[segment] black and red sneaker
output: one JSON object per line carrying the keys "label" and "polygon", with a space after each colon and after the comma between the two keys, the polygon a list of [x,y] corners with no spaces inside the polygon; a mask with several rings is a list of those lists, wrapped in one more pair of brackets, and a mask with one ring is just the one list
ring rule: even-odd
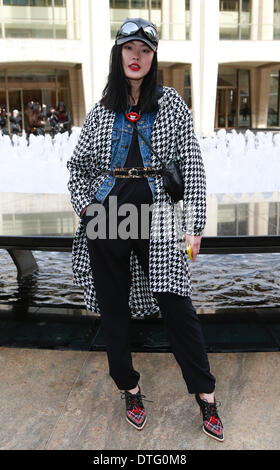
{"label": "black and red sneaker", "polygon": [[[146,396],[141,394],[140,385],[139,390],[135,395],[127,391],[122,392],[121,398],[126,400],[126,417],[128,422],[137,429],[142,430],[146,422],[146,412],[142,400]],[[146,400],[149,401],[151,400]]]}
{"label": "black and red sneaker", "polygon": [[200,407],[202,418],[203,416],[203,431],[209,436],[219,441],[224,441],[223,426],[220,418],[217,412],[217,404],[216,400],[212,404],[200,398],[199,394],[195,395],[196,400]]}

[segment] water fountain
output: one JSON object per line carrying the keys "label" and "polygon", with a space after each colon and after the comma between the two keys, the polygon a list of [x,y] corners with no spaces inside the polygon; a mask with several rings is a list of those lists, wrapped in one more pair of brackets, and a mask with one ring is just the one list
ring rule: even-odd
{"label": "water fountain", "polygon": [[[227,132],[223,128],[214,134],[204,137],[199,134],[197,136],[201,148],[207,176],[207,194],[253,192],[267,192],[280,191],[280,133],[260,132],[254,133],[248,129],[245,134],[234,131]],[[56,135],[53,140],[50,135],[36,137],[31,134],[28,146],[25,133],[21,136],[13,136],[11,140],[8,136],[0,135],[0,192],[8,192],[56,194],[68,194],[67,183],[69,175],[66,164],[72,153],[78,140],[80,129],[74,127],[70,136],[66,133]]]}
{"label": "water fountain", "polygon": [[234,130],[229,134],[223,129],[218,131],[214,137],[209,136],[205,138],[198,137],[202,152],[207,176],[207,192],[210,194],[225,193],[256,192],[268,192],[279,191],[280,183],[279,177],[280,171],[280,134],[273,135],[272,132],[258,132],[255,134],[248,129],[245,134],[238,133]]}
{"label": "water fountain", "polygon": [[[63,235],[75,232],[78,221],[71,206],[67,185],[69,174],[66,164],[73,152],[79,137],[81,128],[73,128],[70,137],[67,133],[56,135],[53,140],[50,135],[36,137],[31,134],[29,144],[25,136],[0,136],[0,233],[6,235]],[[271,216],[280,199],[280,133],[246,131],[245,134],[232,131],[219,130],[216,134],[205,136],[197,134],[206,170],[209,215],[205,235],[209,236],[222,235],[217,230],[217,224],[230,222],[233,232],[229,235],[236,235],[237,213],[235,206],[241,207],[243,202],[247,212],[242,224],[247,226],[249,235],[278,234],[276,215],[274,220]],[[199,286],[194,292],[193,298],[202,309],[221,308],[234,308],[242,306],[278,306],[278,291],[276,287],[279,283],[280,256],[276,254],[260,254],[242,255],[214,255],[200,256],[198,262],[191,266],[193,283]],[[82,292],[72,286],[71,253],[52,253],[38,252],[36,255],[44,288],[39,289],[33,300],[50,304],[65,303],[83,304]],[[0,304],[17,298],[21,299],[15,274],[15,268],[11,263],[10,256],[0,249],[1,275],[4,280]],[[274,232],[267,232],[269,227],[276,223]],[[224,204],[227,210],[219,212]]]}

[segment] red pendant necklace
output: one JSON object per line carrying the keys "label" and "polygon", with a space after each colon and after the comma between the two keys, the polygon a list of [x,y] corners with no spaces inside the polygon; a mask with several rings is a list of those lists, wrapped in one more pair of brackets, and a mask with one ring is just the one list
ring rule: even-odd
{"label": "red pendant necklace", "polygon": [[131,122],[137,122],[141,117],[142,116],[135,112],[127,112],[129,113],[125,113],[126,118]]}

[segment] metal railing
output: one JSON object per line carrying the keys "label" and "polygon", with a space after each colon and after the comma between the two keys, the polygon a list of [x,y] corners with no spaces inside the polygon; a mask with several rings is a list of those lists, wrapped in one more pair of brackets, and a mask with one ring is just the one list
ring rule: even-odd
{"label": "metal railing", "polygon": [[[16,265],[18,270],[18,276],[19,278],[35,271],[38,267],[35,259],[32,254],[32,251],[54,251],[69,252],[72,250],[73,236],[0,236],[0,248],[8,250]],[[202,238],[200,254],[229,254],[252,253],[273,253],[280,252],[280,235],[272,235],[270,236],[216,236],[212,237],[208,236]]]}

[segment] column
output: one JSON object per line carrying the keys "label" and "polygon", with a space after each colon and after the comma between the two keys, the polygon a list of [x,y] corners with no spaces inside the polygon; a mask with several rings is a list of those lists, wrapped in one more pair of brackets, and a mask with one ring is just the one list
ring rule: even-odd
{"label": "column", "polygon": [[76,66],[78,93],[78,98],[79,104],[78,111],[79,113],[77,117],[77,126],[82,126],[86,112],[85,105],[85,97],[83,85],[83,80],[82,67],[79,65]]}
{"label": "column", "polygon": [[184,98],[184,88],[185,72],[186,68],[185,64],[177,64],[170,67],[171,71],[171,80],[172,84],[171,86],[175,88],[180,95]]}
{"label": "column", "polygon": [[91,35],[92,47],[91,51],[93,82],[93,94],[94,102],[99,101],[106,83],[108,74],[109,73],[110,45],[111,34],[110,29],[110,5],[109,0],[90,0],[90,17]]}
{"label": "column", "polygon": [[259,9],[259,39],[262,40],[273,40],[274,22],[274,0],[260,0]]}
{"label": "column", "polygon": [[258,68],[251,70],[251,75],[252,109],[252,127],[259,128],[267,128],[267,119],[269,102],[270,80],[270,67],[258,67]]}
{"label": "column", "polygon": [[85,94],[85,102],[86,112],[88,112],[94,103],[93,100],[93,87],[92,64],[92,51],[90,25],[89,17],[90,5],[91,0],[80,0],[80,7],[81,29],[81,35],[80,39],[81,43],[81,59],[83,79],[83,86]]}
{"label": "column", "polygon": [[0,234],[3,235],[4,235],[3,228],[3,213],[0,213]]}
{"label": "column", "polygon": [[248,202],[248,235],[250,236],[254,236],[255,234],[255,225],[256,221],[255,210],[256,205],[254,202],[250,202],[249,204]]}
{"label": "column", "polygon": [[169,40],[170,36],[170,0],[162,0],[162,28],[161,39],[164,40]]}
{"label": "column", "polygon": [[261,68],[259,72],[259,98],[258,121],[258,128],[267,128],[267,121],[269,101],[270,83],[270,68]]}
{"label": "column", "polygon": [[201,113],[200,103],[201,101],[201,94],[200,71],[200,6],[201,0],[191,1],[191,38],[193,54],[193,60],[191,66],[191,80],[192,102],[192,111],[195,131],[201,131],[200,125]]}
{"label": "column", "polygon": [[216,194],[207,194],[207,206],[206,204],[207,210],[206,217],[207,221],[206,226],[204,232],[205,236],[217,236],[218,214],[218,198]]}
{"label": "column", "polygon": [[[196,121],[196,127],[204,136],[213,132],[215,116],[218,67],[218,55],[217,57],[219,42],[219,0],[213,0],[210,2],[206,0],[200,0],[200,52],[199,74],[198,67],[194,62],[192,77],[192,85],[194,88],[194,97],[200,96],[200,117]],[[193,4],[198,3],[193,1]],[[196,37],[196,42],[199,40]],[[193,26],[192,30],[194,34]]]}
{"label": "column", "polygon": [[80,4],[81,30],[81,39],[83,55],[82,58],[83,78],[83,82],[85,93],[86,112],[88,112],[95,102],[99,101],[106,83],[106,79],[109,71],[110,43],[110,17],[109,0],[102,0],[102,2],[95,0],[81,0]]}
{"label": "column", "polygon": [[71,94],[72,108],[72,114],[73,112],[72,119],[73,125],[78,127],[82,125],[85,117],[84,96],[83,88],[82,75],[82,70],[81,65],[75,65],[77,66],[69,68],[69,77]]}
{"label": "column", "polygon": [[171,67],[169,66],[167,66],[162,68],[163,76],[163,83],[167,86],[173,87],[172,78]]}
{"label": "column", "polygon": [[257,40],[258,38],[259,17],[259,0],[252,0],[251,5],[251,35],[250,39],[253,40]]}
{"label": "column", "polygon": [[250,71],[250,90],[251,112],[251,124],[252,128],[257,128],[258,118],[258,110],[259,102],[258,104],[259,97],[258,92],[259,94],[259,84],[258,82],[259,78],[258,69],[253,67]]}
{"label": "column", "polygon": [[185,0],[176,0],[176,2],[172,1],[170,3],[170,8],[171,30],[171,35],[170,39],[175,40],[185,40],[186,38],[185,12]]}
{"label": "column", "polygon": [[74,0],[73,10],[74,12],[74,17],[75,39],[80,39],[81,28],[80,5],[80,0]]}
{"label": "column", "polygon": [[268,235],[268,228],[269,208],[269,202],[261,202],[257,204],[256,203],[256,208],[255,219],[256,223],[255,224],[255,235],[260,235],[265,236],[263,235]]}
{"label": "column", "polygon": [[66,17],[67,25],[66,23],[67,31],[67,39],[76,39],[75,34],[75,28],[74,9],[74,0],[67,0],[66,5]]}
{"label": "column", "polygon": [[67,0],[66,5],[67,30],[67,39],[80,39],[80,4],[79,0]]}
{"label": "column", "polygon": [[5,36],[4,17],[4,13],[3,0],[0,0],[0,19],[2,18],[3,20],[4,21],[0,23],[1,31],[1,37],[4,38]]}

